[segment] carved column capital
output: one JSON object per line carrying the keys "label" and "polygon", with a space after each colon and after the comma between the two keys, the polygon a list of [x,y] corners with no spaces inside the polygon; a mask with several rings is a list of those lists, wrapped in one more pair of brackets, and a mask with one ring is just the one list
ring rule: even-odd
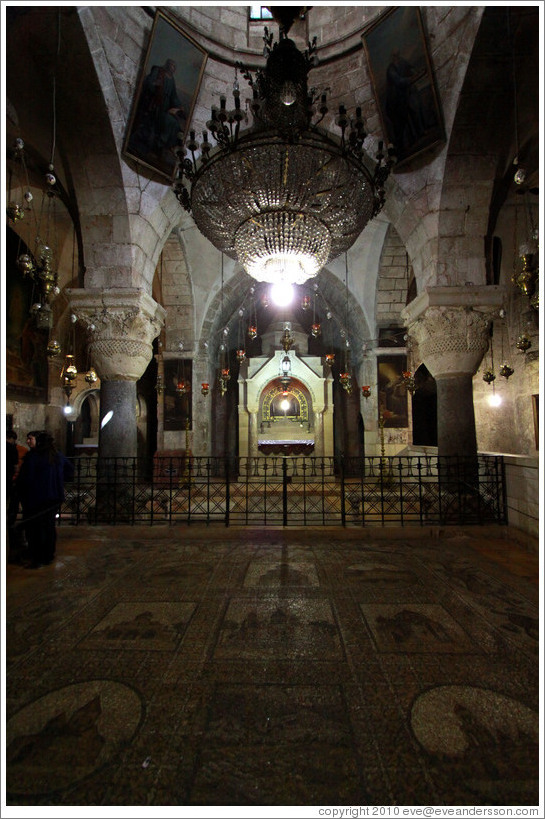
{"label": "carved column capital", "polygon": [[423,362],[434,377],[449,376],[460,373],[475,374],[488,348],[490,321],[502,302],[502,291],[496,287],[451,288],[439,287],[428,289],[402,311],[402,315],[408,329],[409,336],[418,345],[417,358]]}
{"label": "carved column capital", "polygon": [[487,314],[474,312],[471,308],[459,307],[454,308],[440,307],[429,307],[425,314],[416,320],[409,328],[409,334],[416,340],[420,357],[434,377],[459,373],[468,373],[475,374],[488,348],[490,318]]}
{"label": "carved column capital", "polygon": [[135,288],[124,289],[95,289],[69,290],[70,307],[79,320],[87,327],[90,335],[89,347],[93,363],[102,380],[135,381],[142,376],[152,356],[152,341],[158,336],[163,325],[166,313],[163,307],[157,303],[145,291]]}

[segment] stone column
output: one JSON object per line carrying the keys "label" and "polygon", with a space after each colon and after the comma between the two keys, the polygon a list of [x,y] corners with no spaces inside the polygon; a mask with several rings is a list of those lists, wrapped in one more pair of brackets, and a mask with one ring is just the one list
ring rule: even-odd
{"label": "stone column", "polygon": [[325,372],[324,391],[324,404],[321,415],[322,417],[322,450],[321,454],[325,457],[334,457],[333,428],[334,409],[333,402],[333,378],[329,369]]}
{"label": "stone column", "polygon": [[[193,359],[192,409],[193,419],[193,456],[209,456],[211,451],[210,440],[210,423],[213,382],[209,375],[209,368],[208,357],[204,350],[198,350]],[[206,396],[202,394],[202,382],[209,383],[209,392]]]}
{"label": "stone column", "polygon": [[438,455],[443,456],[475,456],[477,452],[472,380],[489,345],[489,326],[492,313],[501,303],[501,293],[497,287],[439,287],[429,289],[404,309],[402,315],[407,324],[410,337],[416,341],[418,348],[418,359],[424,363],[437,383]]}
{"label": "stone column", "polygon": [[313,455],[323,457],[324,455],[324,440],[323,417],[323,408],[320,410],[314,410],[314,439],[315,445]]}
{"label": "stone column", "polygon": [[89,348],[92,362],[101,380],[100,420],[98,457],[135,457],[137,453],[136,404],[136,383],[143,374],[152,356],[152,341],[159,333],[164,322],[165,310],[143,291],[135,288],[120,289],[95,289],[69,290],[70,306],[75,315],[87,326],[90,334]]}
{"label": "stone column", "polygon": [[257,411],[251,411],[249,417],[249,424],[248,447],[249,451],[248,453],[250,457],[254,457],[260,454],[258,450],[258,412]]}

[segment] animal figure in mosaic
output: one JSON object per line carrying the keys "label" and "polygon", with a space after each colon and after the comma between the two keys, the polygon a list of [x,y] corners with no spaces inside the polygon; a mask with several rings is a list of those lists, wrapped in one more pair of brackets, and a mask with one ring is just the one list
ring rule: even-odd
{"label": "animal figure in mosaic", "polygon": [[402,643],[412,639],[426,639],[430,637],[441,642],[452,642],[452,637],[444,626],[440,623],[419,612],[407,609],[403,609],[391,617],[378,616],[376,623],[378,628],[384,632],[397,643]]}

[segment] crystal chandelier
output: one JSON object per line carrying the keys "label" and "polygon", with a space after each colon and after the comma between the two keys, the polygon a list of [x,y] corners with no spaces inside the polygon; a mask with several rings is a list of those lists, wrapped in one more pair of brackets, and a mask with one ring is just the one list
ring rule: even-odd
{"label": "crystal chandelier", "polygon": [[[241,64],[237,63],[253,92],[252,110],[253,126],[241,131],[241,124],[246,115],[241,109],[239,84],[236,78],[233,89],[234,107],[228,110],[225,96],[221,96],[219,109],[214,107],[199,144],[193,130],[186,145],[177,149],[180,160],[174,190],[179,201],[192,215],[199,230],[221,251],[240,262],[248,274],[260,282],[300,284],[316,275],[324,265],[350,248],[370,219],[380,211],[384,202],[384,185],[394,162],[393,148],[385,152],[381,142],[374,164],[362,149],[366,134],[361,108],[356,108],[354,117],[349,117],[344,106],[340,105],[336,123],[340,130],[340,138],[334,138],[318,126],[328,112],[325,93],[307,86],[308,72],[316,62],[316,37],[303,54],[281,27],[279,41],[272,45],[273,36],[265,29],[266,68],[257,71],[255,77]],[[214,137],[216,147],[208,140],[209,132]]]}

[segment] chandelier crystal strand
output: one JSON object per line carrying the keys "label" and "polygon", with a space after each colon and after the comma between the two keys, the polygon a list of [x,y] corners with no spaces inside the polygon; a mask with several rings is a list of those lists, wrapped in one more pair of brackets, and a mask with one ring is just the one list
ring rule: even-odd
{"label": "chandelier crystal strand", "polygon": [[308,71],[316,64],[316,37],[303,54],[281,30],[279,42],[272,45],[272,35],[265,29],[266,67],[253,76],[242,64],[236,63],[254,93],[251,105],[254,121],[250,128],[241,131],[240,91],[235,77],[234,108],[228,111],[225,98],[220,97],[220,109],[214,106],[207,127],[216,143],[213,149],[205,132],[200,147],[192,131],[187,147],[180,145],[177,151],[180,160],[174,190],[182,206],[191,213],[198,228],[218,250],[241,263],[247,273],[258,281],[300,284],[317,275],[322,267],[351,247],[370,219],[380,211],[384,202],[384,185],[395,160],[393,148],[384,151],[381,142],[374,167],[362,148],[366,133],[360,107],[356,109],[356,119],[350,119],[341,105],[336,123],[342,132],[339,140],[317,127],[328,111],[325,92],[307,88]]}

